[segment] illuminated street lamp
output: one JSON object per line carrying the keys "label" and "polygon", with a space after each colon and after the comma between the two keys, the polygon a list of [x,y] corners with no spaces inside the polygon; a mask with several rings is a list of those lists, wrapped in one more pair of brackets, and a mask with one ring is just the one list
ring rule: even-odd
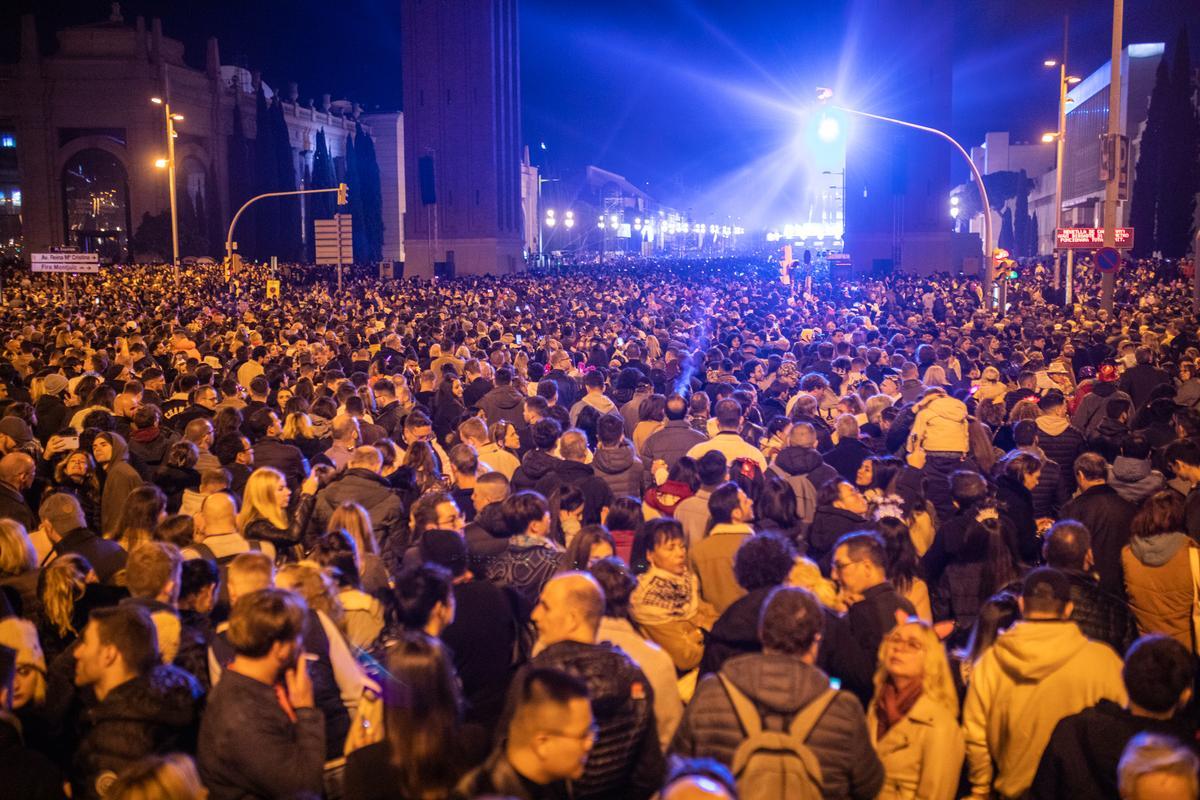
{"label": "illuminated street lamp", "polygon": [[565,214],[564,226],[568,229],[572,229],[575,224],[574,211],[568,210]]}
{"label": "illuminated street lamp", "polygon": [[[1063,59],[1048,59],[1043,62],[1046,68],[1059,67],[1059,89],[1058,122],[1057,131],[1044,133],[1041,138],[1042,142],[1047,144],[1056,142],[1055,216],[1054,221],[1056,230],[1062,227],[1063,175],[1066,129],[1066,116],[1067,106],[1070,101],[1067,95],[1069,86],[1080,82],[1082,78],[1068,75],[1066,70],[1068,21],[1064,17],[1063,46]],[[1055,289],[1059,288],[1061,277],[1061,252],[1055,247],[1054,275],[1053,284]],[[1071,290],[1068,288],[1068,299]]]}
{"label": "illuminated street lamp", "polygon": [[172,261],[175,280],[179,281],[179,255],[178,216],[176,192],[176,170],[174,141],[177,135],[174,129],[175,122],[184,120],[184,115],[171,113],[169,101],[159,97],[154,97],[150,99],[153,104],[163,106],[166,126],[167,146],[167,158],[155,160],[155,166],[159,168],[166,168],[168,172],[168,183],[171,220],[172,242]]}
{"label": "illuminated street lamp", "polygon": [[[992,275],[989,269],[992,237],[992,223],[990,206],[982,176],[977,166],[963,146],[947,133],[935,128],[841,106],[831,105],[830,107],[842,112],[922,131],[933,134],[950,143],[967,162],[980,193],[984,219],[983,264],[983,283],[985,308],[990,311],[992,307],[993,299],[991,295]],[[824,86],[816,89],[818,102],[827,102],[833,98],[833,90]]]}

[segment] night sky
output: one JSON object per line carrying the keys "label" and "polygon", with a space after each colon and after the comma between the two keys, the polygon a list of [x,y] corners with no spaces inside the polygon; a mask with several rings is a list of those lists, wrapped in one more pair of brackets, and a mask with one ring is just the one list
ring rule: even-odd
{"label": "night sky", "polygon": [[[803,4],[792,0],[613,0],[585,3],[556,0],[520,0],[525,139],[550,174],[567,174],[591,163],[619,172],[664,201],[686,206],[761,154],[779,146],[791,123],[780,109],[811,100],[813,86],[830,84],[835,78],[848,28],[869,23],[848,3]],[[340,0],[336,3],[209,0],[193,3],[146,0],[121,4],[128,23],[138,14],[162,16],[167,34],[186,42],[189,62],[202,66],[206,36],[218,35],[224,62],[261,68],[269,85],[298,80],[302,100],[326,92],[357,100],[368,108],[401,109],[399,0]],[[958,3],[955,22],[953,134],[968,145],[978,143],[986,130],[1011,130],[1017,139],[1032,140],[1055,123],[1055,76],[1040,64],[1060,51],[1063,13],[1071,13],[1071,70],[1087,74],[1107,60],[1112,8],[1101,0],[989,0]],[[1200,4],[1194,0],[1126,0],[1125,42],[1166,41],[1172,47],[1181,23],[1189,23],[1194,63],[1200,59]],[[0,57],[15,58],[19,13],[35,7],[44,43],[51,46],[53,27],[106,19],[109,3],[9,1],[0,8]]]}

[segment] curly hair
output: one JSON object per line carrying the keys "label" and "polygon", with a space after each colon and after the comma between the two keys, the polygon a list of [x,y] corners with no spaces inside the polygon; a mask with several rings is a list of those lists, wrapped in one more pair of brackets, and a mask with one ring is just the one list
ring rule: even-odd
{"label": "curly hair", "polygon": [[791,541],[779,533],[768,531],[746,538],[735,553],[733,569],[735,578],[742,588],[749,591],[781,585],[787,579],[797,555],[796,549]]}

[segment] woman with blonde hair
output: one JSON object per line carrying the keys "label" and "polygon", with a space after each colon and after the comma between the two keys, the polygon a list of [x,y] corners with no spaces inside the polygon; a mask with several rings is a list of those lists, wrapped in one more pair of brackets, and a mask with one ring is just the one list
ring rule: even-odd
{"label": "woman with blonde hair", "polygon": [[168,755],[151,755],[131,764],[121,772],[106,794],[107,800],[206,800],[208,792],[201,782],[195,764],[190,757],[181,753],[173,753]]}
{"label": "woman with blonde hair", "polygon": [[879,652],[874,697],[867,711],[867,731],[885,769],[885,784],[878,796],[881,800],[950,800],[955,799],[965,752],[964,736],[958,723],[959,701],[945,652],[931,624],[911,617],[884,637]]}
{"label": "woman with blonde hair", "polygon": [[38,562],[34,547],[25,529],[20,523],[10,519],[0,519],[0,587],[12,587],[19,595],[23,606],[22,615],[29,616],[37,606]]}
{"label": "woman with blonde hair", "polygon": [[248,478],[243,494],[243,506],[237,517],[238,530],[247,540],[264,540],[272,542],[281,556],[298,546],[311,518],[318,486],[318,478],[310,475],[304,482],[301,489],[301,497],[294,511],[289,515],[288,506],[291,492],[282,474],[276,469],[269,467],[259,467]]}
{"label": "woman with blonde hair", "polygon": [[293,412],[287,414],[283,424],[282,435],[284,442],[294,445],[302,451],[306,458],[312,458],[323,450],[323,442],[315,429],[311,418],[307,413],[299,412]]}
{"label": "woman with blonde hair", "polygon": [[355,545],[355,556],[363,591],[373,595],[386,591],[389,586],[389,578],[385,565],[381,558],[369,515],[361,505],[351,502],[343,502],[331,514],[326,526],[327,534],[342,529],[349,534]]}
{"label": "woman with blonde hair", "polygon": [[923,383],[927,386],[944,388],[948,386],[949,382],[947,378],[945,369],[941,365],[933,364],[926,369],[923,379]]}
{"label": "woman with blonde hair", "polygon": [[310,608],[327,618],[340,628],[344,615],[344,610],[338,595],[337,587],[326,571],[317,562],[306,560],[285,565],[277,571],[275,583],[276,587],[293,591],[300,595]]}
{"label": "woman with blonde hair", "polygon": [[51,660],[81,633],[83,625],[76,618],[76,605],[83,597],[88,583],[95,580],[91,566],[85,558],[77,554],[64,554],[44,568],[39,575],[38,588],[39,607],[38,618],[39,639]]}

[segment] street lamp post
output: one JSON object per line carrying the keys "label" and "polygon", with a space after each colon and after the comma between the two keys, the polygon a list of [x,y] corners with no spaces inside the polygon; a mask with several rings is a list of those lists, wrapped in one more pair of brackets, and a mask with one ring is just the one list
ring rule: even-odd
{"label": "street lamp post", "polygon": [[[1068,85],[1079,82],[1079,78],[1067,75],[1069,17],[1064,17],[1063,40],[1063,51],[1061,61],[1047,60],[1043,64],[1048,67],[1059,66],[1059,98],[1057,131],[1054,135],[1043,135],[1043,143],[1053,139],[1056,143],[1055,217],[1055,227],[1056,231],[1062,227],[1064,163],[1066,128],[1066,114]],[[1057,290],[1061,285],[1061,250],[1055,246],[1053,286]]]}
{"label": "street lamp post", "polygon": [[[1117,206],[1119,194],[1120,126],[1122,117],[1121,98],[1121,55],[1123,35],[1123,0],[1113,0],[1113,11],[1108,119],[1106,147],[1111,148],[1110,168],[1105,188],[1103,241],[1105,248],[1113,248],[1116,244]],[[1101,273],[1101,309],[1111,314],[1114,306],[1115,274],[1112,270]]]}
{"label": "street lamp post", "polygon": [[[969,167],[979,190],[984,216],[983,259],[983,280],[984,308],[989,311],[993,309],[992,286],[992,260],[991,256],[992,226],[990,207],[982,175],[964,147],[947,133],[935,128],[837,105],[830,106],[841,112],[879,121],[886,122],[936,135],[948,142],[963,156]],[[818,100],[825,102],[833,97],[832,89],[822,87],[817,90]],[[999,313],[1003,315],[1005,309],[1001,308]]]}
{"label": "street lamp post", "polygon": [[179,255],[178,218],[176,188],[175,136],[174,123],[185,118],[179,114],[172,114],[168,99],[157,97],[152,97],[150,102],[163,106],[166,126],[167,144],[167,157],[163,165],[161,158],[156,164],[160,166],[165,166],[168,172],[169,195],[172,239],[172,260],[174,276],[177,283],[179,279]]}

